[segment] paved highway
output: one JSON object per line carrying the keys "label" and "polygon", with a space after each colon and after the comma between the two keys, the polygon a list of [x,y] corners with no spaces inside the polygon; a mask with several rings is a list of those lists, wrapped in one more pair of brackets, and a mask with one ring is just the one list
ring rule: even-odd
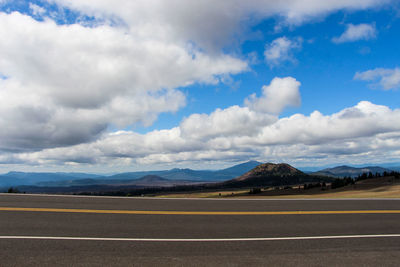
{"label": "paved highway", "polygon": [[83,197],[0,194],[0,266],[53,266],[146,265],[150,266],[203,265],[278,265],[330,266],[334,265],[397,266],[400,259],[400,200],[217,200]]}

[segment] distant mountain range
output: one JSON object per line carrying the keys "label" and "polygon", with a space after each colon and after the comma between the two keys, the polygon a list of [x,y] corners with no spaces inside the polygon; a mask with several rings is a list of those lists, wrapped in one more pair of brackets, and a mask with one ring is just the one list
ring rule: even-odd
{"label": "distant mountain range", "polygon": [[347,166],[340,166],[321,170],[317,172],[309,173],[305,173],[285,163],[278,164],[268,163],[263,164],[256,161],[250,161],[227,168],[215,171],[209,170],[176,169],[157,171],[128,172],[108,176],[104,176],[95,174],[58,172],[54,173],[16,172],[10,172],[6,174],[0,175],[0,188],[15,187],[19,187],[24,186],[35,192],[45,192],[51,190],[45,188],[53,188],[55,192],[67,192],[74,187],[76,191],[86,190],[113,190],[117,189],[126,190],[130,188],[159,187],[184,186],[188,185],[209,184],[213,187],[218,186],[226,187],[259,186],[298,184],[308,182],[315,182],[320,181],[328,177],[339,178],[347,176],[355,177],[363,173],[376,173],[391,172],[393,168],[389,169],[375,166],[359,168]]}
{"label": "distant mountain range", "polygon": [[88,179],[94,179],[102,177],[101,175],[92,174],[84,173],[71,173],[57,172],[53,173],[37,172],[15,172],[13,171],[6,174],[0,175],[0,187],[8,186],[27,185],[34,185],[41,182],[50,181],[54,182],[58,181],[58,182],[67,180]]}
{"label": "distant mountain range", "polygon": [[[280,164],[266,163],[264,164],[259,164],[254,168],[235,178],[218,182],[183,180],[171,180],[155,175],[147,175],[138,179],[128,180],[104,180],[99,184],[94,184],[95,179],[82,179],[71,182],[69,186],[57,186],[57,182],[49,183],[50,187],[38,186],[19,186],[18,189],[23,192],[38,193],[68,193],[106,195],[119,195],[124,196],[129,195],[156,194],[162,192],[179,192],[205,190],[221,190],[229,188],[249,188],[271,186],[296,185],[305,183],[330,182],[335,178],[325,176],[309,175],[287,164],[282,163]],[[232,168],[228,168],[227,174],[223,170],[214,172],[223,173],[226,175],[234,175],[237,171],[241,171],[250,165],[255,163],[252,162]]]}
{"label": "distant mountain range", "polygon": [[[6,174],[0,175],[0,187],[21,186],[21,185],[47,187],[89,186],[98,185],[135,185],[139,183],[143,184],[143,180],[139,179],[149,176],[157,176],[168,181],[168,184],[183,184],[203,182],[225,181],[239,176],[262,163],[255,161],[250,161],[245,163],[239,164],[225,169],[213,171],[209,170],[176,169],[157,171],[127,172],[108,176],[103,176],[94,174],[78,173],[63,173],[59,172],[55,173],[14,172],[10,172]],[[148,181],[146,185],[152,185]]]}
{"label": "distant mountain range", "polygon": [[344,166],[339,166],[332,168],[328,168],[315,172],[311,173],[314,175],[321,175],[333,177],[357,177],[358,175],[362,175],[363,173],[367,173],[371,172],[373,174],[379,173],[381,174],[385,172],[390,172],[393,170],[376,166],[371,166],[359,168],[347,166],[343,165]]}
{"label": "distant mountain range", "polygon": [[204,181],[182,180],[174,180],[168,179],[155,175],[147,175],[137,179],[83,179],[63,181],[56,181],[40,182],[35,184],[36,186],[41,187],[74,187],[93,186],[97,185],[118,187],[119,186],[127,186],[150,187],[164,187],[180,185],[195,184],[200,183],[204,183]]}
{"label": "distant mountain range", "polygon": [[136,172],[130,172],[113,175],[108,177],[108,179],[114,180],[128,180],[137,179],[144,176],[149,175],[156,175],[167,179],[174,180],[181,180],[204,181],[223,181],[229,179],[234,178],[248,171],[261,164],[261,162],[253,161],[248,161],[248,162],[236,165],[225,169],[213,171],[211,170],[202,170],[182,169],[176,168],[169,170],[158,171]]}

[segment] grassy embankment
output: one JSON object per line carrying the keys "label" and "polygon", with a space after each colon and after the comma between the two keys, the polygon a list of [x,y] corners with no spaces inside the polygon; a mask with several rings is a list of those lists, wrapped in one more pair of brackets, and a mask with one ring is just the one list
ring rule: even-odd
{"label": "grassy embankment", "polygon": [[316,198],[396,198],[400,198],[400,181],[392,179],[391,177],[372,179],[358,182],[354,185],[350,185],[335,189],[330,189],[329,187],[323,190],[320,188],[314,188],[305,190],[300,186],[295,186],[284,189],[282,188],[278,189],[272,188],[266,189],[262,189],[260,194],[249,194],[250,189],[245,189],[225,191],[203,192],[190,192],[159,195],[156,197],[183,198],[257,198],[280,199],[284,198],[289,199]]}

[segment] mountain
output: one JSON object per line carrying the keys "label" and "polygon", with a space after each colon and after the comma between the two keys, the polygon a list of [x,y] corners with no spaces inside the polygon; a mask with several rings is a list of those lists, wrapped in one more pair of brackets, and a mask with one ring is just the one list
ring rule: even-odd
{"label": "mountain", "polygon": [[47,181],[39,182],[35,183],[36,186],[45,187],[61,187],[80,186],[86,186],[104,184],[109,184],[105,181],[107,180],[97,179],[92,179],[88,178],[90,179],[75,179],[71,180],[53,181]]}
{"label": "mountain", "polygon": [[49,181],[36,183],[35,185],[39,187],[70,187],[95,186],[99,185],[104,186],[133,186],[148,187],[157,186],[155,187],[164,186],[182,185],[189,184],[194,184],[199,183],[198,181],[184,180],[172,180],[168,179],[155,175],[147,175],[137,179],[84,179],[61,181]]}
{"label": "mountain", "polygon": [[165,187],[177,185],[191,184],[195,183],[193,181],[177,180],[172,180],[164,178],[159,176],[153,175],[147,175],[139,179],[133,180],[131,183],[131,185],[147,187]]}
{"label": "mountain", "polygon": [[155,175],[167,179],[177,181],[183,181],[178,184],[184,184],[190,181],[195,182],[204,182],[225,181],[239,176],[260,164],[258,161],[250,161],[245,163],[239,164],[225,169],[213,171],[209,170],[202,170],[182,169],[176,168],[169,170],[131,172],[121,173],[109,176],[103,176],[94,174],[80,173],[67,173],[59,172],[53,173],[17,172],[10,172],[6,174],[0,175],[0,187],[4,187],[26,185],[34,185],[46,187],[90,186],[95,185],[134,184],[134,181],[148,175]]}
{"label": "mountain", "polygon": [[160,183],[169,182],[170,180],[163,178],[159,176],[153,175],[147,175],[143,177],[133,181],[135,181],[135,183],[143,183],[147,184]]}
{"label": "mountain", "polygon": [[392,170],[376,166],[371,166],[359,168],[342,165],[344,166],[339,166],[332,168],[327,168],[311,174],[316,175],[322,175],[334,177],[356,177],[364,173],[368,173],[370,172],[374,174],[378,173],[382,174],[384,172],[391,172]]}
{"label": "mountain", "polygon": [[[224,169],[215,172],[215,176],[220,177],[221,177],[221,179],[217,179],[220,180],[225,180],[237,177],[251,170],[256,167],[263,163],[256,161],[250,161],[240,164]],[[222,179],[222,176],[223,177],[227,179]]]}
{"label": "mountain", "polygon": [[235,179],[235,180],[239,181],[243,181],[259,177],[273,176],[282,177],[289,177],[301,175],[304,175],[304,173],[288,164],[282,163],[278,164],[270,163],[266,163],[258,166],[241,176]]}
{"label": "mountain", "polygon": [[165,178],[173,180],[185,180],[202,181],[206,181],[215,180],[214,171],[202,170],[183,169],[175,168],[164,172],[160,174],[159,175]]}
{"label": "mountain", "polygon": [[201,170],[183,169],[175,168],[170,170],[153,171],[133,172],[129,172],[116,174],[108,177],[108,179],[122,180],[126,180],[137,179],[144,176],[149,175],[155,175],[169,179],[174,180],[185,180],[204,181],[217,179],[219,178],[215,178],[215,171]]}
{"label": "mountain", "polygon": [[0,188],[3,187],[7,187],[19,185],[25,184],[25,180],[18,178],[12,177],[8,177],[4,175],[0,175]]}
{"label": "mountain", "polygon": [[107,176],[108,179],[113,180],[129,180],[138,179],[144,176],[149,175],[158,175],[164,171],[140,171],[138,172],[129,172],[119,173],[109,176]]}
{"label": "mountain", "polygon": [[277,164],[271,163],[265,163],[258,166],[246,173],[239,177],[222,183],[225,187],[239,187],[262,186],[269,186],[292,185],[313,182],[325,181],[332,180],[327,177],[312,176],[304,173],[288,164],[284,163]]}
{"label": "mountain", "polygon": [[181,180],[204,181],[222,181],[234,178],[239,176],[248,171],[252,169],[262,163],[255,161],[249,161],[244,163],[236,165],[225,169],[213,171],[209,170],[193,170],[188,168],[184,169],[175,168],[170,170],[148,173],[154,175],[158,175],[164,178],[172,180]]}
{"label": "mountain", "polygon": [[239,164],[225,169],[213,171],[209,170],[194,170],[186,168],[184,169],[176,168],[169,170],[156,171],[140,172],[132,172],[122,173],[107,177],[110,179],[137,179],[140,177],[148,175],[156,175],[167,179],[174,180],[180,180],[203,181],[222,181],[230,179],[237,177],[250,170],[261,163],[254,161],[250,161],[245,163]]}
{"label": "mountain", "polygon": [[55,173],[49,172],[18,172],[12,171],[5,174],[1,176],[3,176],[16,178],[23,179],[32,179],[45,180],[49,179],[54,180],[58,180],[65,179],[66,177],[81,178],[79,179],[86,178],[93,178],[102,177],[99,175],[86,173],[60,172],[53,172]]}
{"label": "mountain", "polygon": [[92,179],[102,177],[99,175],[84,173],[69,173],[57,172],[53,173],[41,172],[15,172],[13,171],[5,174],[0,175],[0,187],[4,187],[22,185],[33,185],[37,183],[48,181],[60,181],[81,179],[85,178],[86,179]]}
{"label": "mountain", "polygon": [[21,192],[38,193],[63,193],[61,194],[70,193],[85,194],[114,195],[126,195],[130,192],[136,195],[140,195],[141,193],[158,192],[163,190],[167,190],[179,188],[199,188],[196,186],[202,186],[204,182],[199,182],[180,180],[171,180],[155,175],[147,175],[138,179],[128,180],[101,180],[88,179],[74,180],[69,182],[67,187],[63,182],[60,187],[60,182],[43,182],[36,185],[20,186],[18,188]]}

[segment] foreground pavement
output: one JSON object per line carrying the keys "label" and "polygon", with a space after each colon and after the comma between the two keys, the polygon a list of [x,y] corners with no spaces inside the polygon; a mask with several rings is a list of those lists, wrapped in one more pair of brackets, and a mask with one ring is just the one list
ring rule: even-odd
{"label": "foreground pavement", "polygon": [[387,266],[397,266],[400,259],[400,200],[235,200],[119,198],[23,195],[0,194],[0,257],[2,266],[78,266],[161,265],[165,266],[188,265],[204,266],[223,265],[290,265],[313,266],[342,265]]}

